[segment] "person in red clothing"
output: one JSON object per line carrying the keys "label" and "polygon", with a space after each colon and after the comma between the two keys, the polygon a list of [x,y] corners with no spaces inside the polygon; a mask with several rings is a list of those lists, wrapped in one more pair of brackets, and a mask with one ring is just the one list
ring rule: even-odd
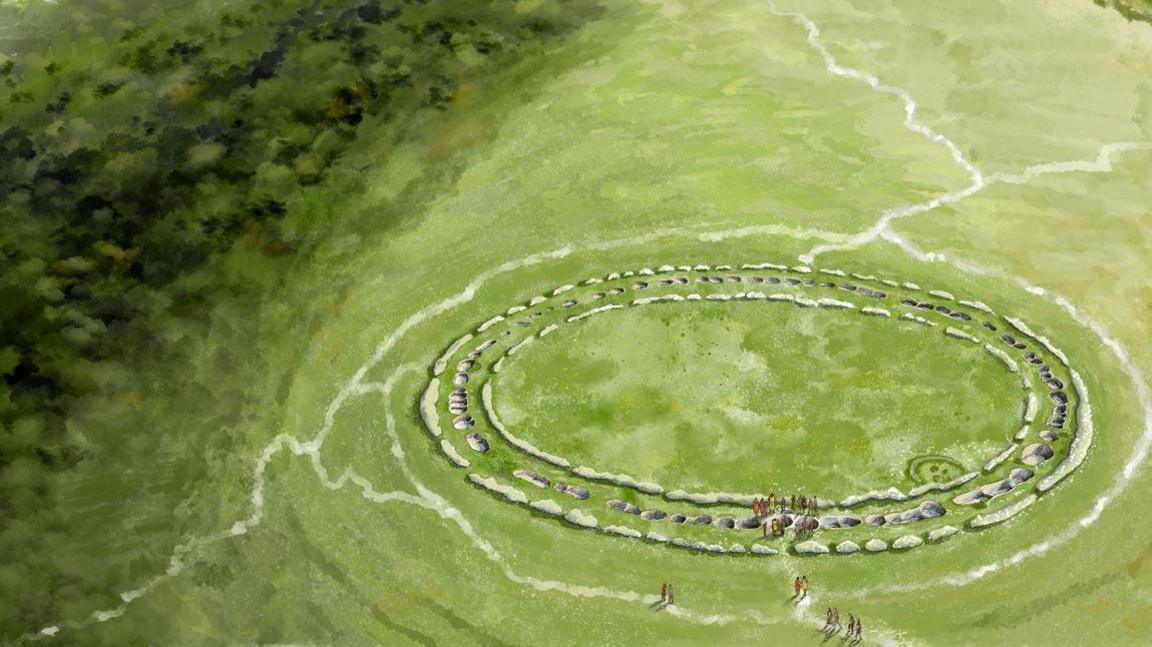
{"label": "person in red clothing", "polygon": [[668,585],[665,583],[661,583],[661,603],[667,602],[668,596]]}
{"label": "person in red clothing", "polygon": [[802,586],[800,577],[796,577],[794,581],[794,597],[800,597],[801,586]]}

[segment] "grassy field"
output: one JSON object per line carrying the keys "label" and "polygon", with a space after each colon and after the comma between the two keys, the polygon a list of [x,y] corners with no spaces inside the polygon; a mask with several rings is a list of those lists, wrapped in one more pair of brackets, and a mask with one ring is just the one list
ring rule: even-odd
{"label": "grassy field", "polygon": [[[60,521],[91,529],[84,541],[63,542],[54,558],[77,574],[73,581],[45,581],[29,598],[82,589],[62,610],[59,644],[273,643],[563,645],[768,643],[818,644],[825,606],[862,616],[866,641],[908,644],[1145,644],[1152,625],[1152,544],[1142,512],[1152,480],[1142,462],[1147,423],[1137,377],[1152,373],[1152,289],[1148,284],[1152,149],[1118,152],[1107,165],[1083,165],[1013,183],[1030,165],[1096,159],[1104,143],[1149,141],[1152,29],[1087,3],[823,2],[811,5],[779,0],[779,9],[805,11],[840,64],[865,70],[915,96],[924,122],[954,141],[993,182],[960,202],[892,223],[894,231],[934,257],[919,261],[884,239],[824,255],[817,263],[947,290],[1027,321],[1065,350],[1091,395],[1097,442],[1075,475],[1008,523],[910,551],[846,556],[710,555],[581,530],[498,500],[449,465],[423,427],[417,406],[433,364],[453,340],[497,312],[585,277],[662,264],[794,262],[814,246],[868,229],[884,210],[958,189],[970,180],[944,147],[905,127],[899,99],[829,72],[801,24],[761,2],[605,2],[605,11],[538,62],[483,79],[445,111],[425,111],[405,133],[367,120],[357,146],[336,162],[343,170],[292,203],[282,226],[296,235],[322,241],[313,255],[267,271],[264,290],[237,298],[255,312],[239,318],[220,305],[182,407],[219,413],[181,440],[139,435],[136,443],[156,443],[154,462],[125,465],[118,480],[87,474],[59,499]],[[612,313],[538,341],[496,378],[498,410],[539,446],[612,470],[706,490],[772,487],[746,477],[760,452],[784,461],[778,480],[830,479],[828,490],[895,485],[913,456],[946,452],[971,468],[1013,428],[1020,391],[984,352],[942,337],[843,323],[836,312],[726,304],[679,312],[674,305]],[[800,430],[847,428],[846,414],[860,418],[858,447]],[[651,606],[661,581],[675,582],[679,606],[659,611]],[[81,433],[116,424],[117,411],[95,411],[78,423]],[[794,606],[789,584],[803,573],[813,582],[810,604]],[[253,266],[238,249],[221,265],[220,274],[242,276]],[[827,407],[818,384],[837,384],[852,397]],[[708,455],[688,467],[670,459],[687,451]],[[228,385],[229,401],[210,397],[215,379]],[[943,437],[960,415],[966,436]],[[830,472],[850,459],[861,465],[853,474]],[[796,442],[780,459],[779,441],[789,433]],[[551,422],[538,413],[561,409],[571,413]],[[714,450],[725,440],[752,452]]]}
{"label": "grassy field", "polygon": [[1018,427],[1020,400],[1018,382],[978,346],[944,343],[914,323],[862,322],[841,313],[740,303],[687,307],[671,304],[603,316],[527,347],[496,379],[499,418],[531,444],[584,465],[605,466],[642,479],[693,491],[805,493],[837,500],[850,493],[915,485],[907,475],[908,462],[921,455],[944,455],[972,468],[998,453]]}

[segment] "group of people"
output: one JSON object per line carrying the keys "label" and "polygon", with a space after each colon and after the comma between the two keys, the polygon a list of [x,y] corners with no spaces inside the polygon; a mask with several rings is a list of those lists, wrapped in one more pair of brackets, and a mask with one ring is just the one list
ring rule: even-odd
{"label": "group of people", "polygon": [[805,574],[804,576],[796,577],[794,581],[794,597],[798,600],[803,599],[807,597],[809,586],[808,578]]}
{"label": "group of people", "polygon": [[[839,608],[829,607],[826,611],[826,619],[822,632],[828,633],[829,637],[839,634],[842,629],[845,631],[844,638],[857,645],[862,639],[862,623],[861,619],[849,613],[849,621],[846,628],[841,624]],[[809,589],[809,581],[806,575],[795,577],[793,582],[794,598],[798,603],[807,597]],[[675,604],[675,593],[672,583],[661,583],[661,598],[659,603],[661,607]]]}
{"label": "group of people", "polygon": [[862,624],[861,619],[849,613],[849,622],[846,628],[840,623],[840,614],[837,608],[831,607],[826,610],[826,621],[823,631],[830,632],[830,636],[838,634],[841,629],[845,629],[845,637],[852,640],[858,641],[862,639]]}
{"label": "group of people", "polygon": [[789,511],[795,514],[805,514],[814,515],[817,511],[817,498],[803,495],[792,495],[788,497],[782,496],[778,499],[773,492],[767,498],[756,497],[752,504],[752,510],[755,516],[764,516],[778,512],[782,514]]}

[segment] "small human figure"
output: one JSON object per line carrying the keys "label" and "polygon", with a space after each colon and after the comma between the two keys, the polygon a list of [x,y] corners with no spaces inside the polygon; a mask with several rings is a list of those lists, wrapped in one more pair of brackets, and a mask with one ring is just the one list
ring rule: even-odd
{"label": "small human figure", "polygon": [[808,593],[809,583],[806,575],[801,578],[802,598],[806,597]]}
{"label": "small human figure", "polygon": [[668,596],[668,587],[667,583],[661,583],[661,603],[667,602]]}
{"label": "small human figure", "polygon": [[774,492],[769,494],[767,505],[767,510],[774,510],[776,506],[776,498]]}
{"label": "small human figure", "polygon": [[763,537],[767,537],[768,536],[769,528],[770,521],[765,521],[762,525],[763,533]]}
{"label": "small human figure", "polygon": [[853,614],[849,614],[849,621],[846,632],[846,637],[850,638],[854,637],[854,633],[856,629],[856,620]]}
{"label": "small human figure", "polygon": [[807,507],[807,498],[802,494],[799,498],[799,510],[806,511]]}
{"label": "small human figure", "polygon": [[842,626],[840,620],[838,608],[833,607],[833,625],[837,633]]}
{"label": "small human figure", "polygon": [[673,585],[668,584],[667,589],[667,605],[675,605],[674,598],[674,592]]}
{"label": "small human figure", "polygon": [[862,622],[858,617],[856,620],[855,633],[855,637],[858,641],[862,640]]}
{"label": "small human figure", "polygon": [[826,621],[823,630],[828,630],[832,625],[832,608],[828,607],[826,610]]}
{"label": "small human figure", "polygon": [[794,599],[800,596],[802,585],[800,577],[796,577],[794,581]]}

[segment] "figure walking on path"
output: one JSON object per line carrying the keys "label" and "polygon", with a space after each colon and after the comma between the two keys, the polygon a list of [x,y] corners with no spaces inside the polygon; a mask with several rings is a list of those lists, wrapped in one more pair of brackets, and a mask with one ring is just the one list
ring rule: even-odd
{"label": "figure walking on path", "polygon": [[833,624],[832,619],[833,615],[832,608],[830,607],[826,609],[826,621],[824,626],[822,630],[825,631],[832,627]]}
{"label": "figure walking on path", "polygon": [[672,585],[668,583],[667,588],[667,605],[675,605],[674,598],[674,590]]}
{"label": "figure walking on path", "polygon": [[856,621],[855,617],[851,614],[849,614],[849,621],[846,633],[846,637],[850,638],[854,637],[854,635],[856,628]]}
{"label": "figure walking on path", "polygon": [[661,603],[667,602],[668,596],[668,587],[667,583],[661,583]]}
{"label": "figure walking on path", "polygon": [[835,632],[838,632],[842,626],[840,622],[839,613],[838,608],[833,608],[833,625]]}
{"label": "figure walking on path", "polygon": [[807,597],[809,585],[808,579],[806,575],[801,578],[801,582],[802,592],[801,598]]}
{"label": "figure walking on path", "polygon": [[794,598],[799,598],[802,586],[800,577],[796,577],[794,581]]}
{"label": "figure walking on path", "polygon": [[857,618],[855,628],[855,637],[857,641],[862,640],[862,624],[859,618]]}

